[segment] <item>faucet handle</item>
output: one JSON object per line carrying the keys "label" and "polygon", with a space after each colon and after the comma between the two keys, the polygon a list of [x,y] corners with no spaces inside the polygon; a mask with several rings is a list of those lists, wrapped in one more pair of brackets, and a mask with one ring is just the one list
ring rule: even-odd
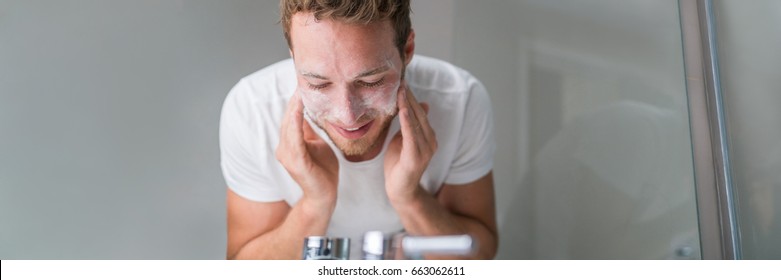
{"label": "faucet handle", "polygon": [[400,239],[404,234],[386,234],[381,231],[369,231],[364,234],[362,250],[364,260],[387,260],[398,259],[396,253],[400,244]]}
{"label": "faucet handle", "polygon": [[304,243],[302,258],[306,260],[344,260],[349,259],[350,238],[331,238],[324,236],[309,236],[305,238]]}

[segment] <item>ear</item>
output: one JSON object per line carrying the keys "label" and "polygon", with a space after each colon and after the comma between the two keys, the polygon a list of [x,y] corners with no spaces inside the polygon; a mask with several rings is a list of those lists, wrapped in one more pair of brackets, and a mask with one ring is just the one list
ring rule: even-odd
{"label": "ear", "polygon": [[414,54],[415,44],[414,40],[415,36],[415,34],[414,29],[411,29],[406,42],[404,49],[405,59],[404,64],[407,65],[409,64]]}
{"label": "ear", "polygon": [[294,57],[292,49],[289,49],[289,53],[291,58],[295,58]]}

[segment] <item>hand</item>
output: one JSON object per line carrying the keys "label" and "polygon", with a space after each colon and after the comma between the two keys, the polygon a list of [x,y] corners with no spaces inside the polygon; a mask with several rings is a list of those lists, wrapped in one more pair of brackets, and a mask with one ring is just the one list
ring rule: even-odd
{"label": "hand", "polygon": [[302,189],[304,198],[320,202],[332,207],[335,205],[338,181],[338,160],[329,145],[314,132],[309,124],[303,117],[303,104],[298,90],[292,97],[288,104],[281,126],[280,139],[276,152],[277,159]]}
{"label": "hand", "polygon": [[386,190],[391,202],[404,202],[414,198],[423,191],[419,186],[419,182],[430,161],[437,149],[437,142],[435,133],[427,120],[428,104],[424,103],[419,104],[405,83],[402,84],[397,95],[397,100],[401,129],[390,142],[385,156],[384,167]]}

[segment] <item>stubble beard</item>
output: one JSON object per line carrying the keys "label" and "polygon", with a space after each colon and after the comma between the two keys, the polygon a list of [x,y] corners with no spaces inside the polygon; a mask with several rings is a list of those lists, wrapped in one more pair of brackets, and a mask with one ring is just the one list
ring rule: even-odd
{"label": "stubble beard", "polygon": [[323,130],[337,147],[343,152],[345,156],[359,156],[367,153],[378,145],[382,145],[385,139],[380,139],[382,135],[387,135],[386,133],[389,129],[391,122],[399,112],[397,106],[391,114],[385,114],[377,113],[374,115],[382,115],[374,120],[378,120],[381,128],[378,133],[370,135],[369,133],[358,139],[352,140],[346,139],[338,135],[332,135],[331,131],[325,128],[322,120],[314,120],[315,124]]}

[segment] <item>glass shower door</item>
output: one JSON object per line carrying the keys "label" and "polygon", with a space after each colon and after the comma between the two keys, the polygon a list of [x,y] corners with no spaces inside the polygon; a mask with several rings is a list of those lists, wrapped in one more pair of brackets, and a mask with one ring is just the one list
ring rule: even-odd
{"label": "glass shower door", "polygon": [[[496,167],[501,243],[499,258],[524,259],[701,259],[691,137],[678,1],[636,0],[554,1],[528,0],[492,5],[459,1],[455,8],[454,60],[483,79],[494,101],[499,150]],[[483,13],[495,15],[484,19],[485,23],[474,20]],[[513,180],[504,180],[500,174],[512,173]],[[504,172],[509,164],[512,172]]]}
{"label": "glass shower door", "polygon": [[722,85],[732,166],[733,183],[736,193],[737,221],[740,231],[741,256],[746,259],[781,259],[781,109],[781,51],[781,1],[771,0],[750,1],[714,1],[714,5]]}
{"label": "glass shower door", "polygon": [[530,45],[529,129],[531,157],[528,183],[533,190],[533,229],[535,258],[556,259],[659,259],[699,258],[699,237],[695,199],[692,156],[678,6],[676,1],[596,1],[563,4],[549,1],[527,1],[534,22]]}

